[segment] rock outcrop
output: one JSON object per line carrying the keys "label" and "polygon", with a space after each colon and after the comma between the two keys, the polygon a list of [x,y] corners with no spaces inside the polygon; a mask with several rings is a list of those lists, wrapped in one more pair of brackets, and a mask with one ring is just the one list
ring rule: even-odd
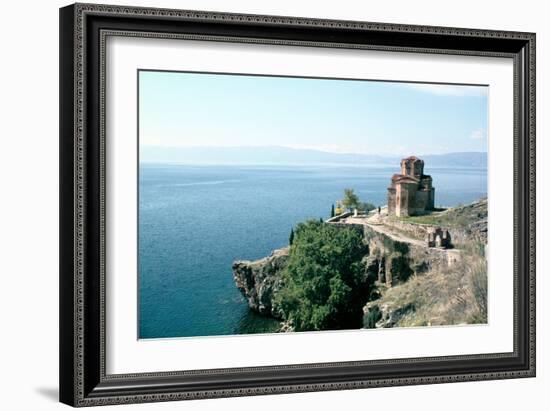
{"label": "rock outcrop", "polygon": [[273,304],[273,297],[280,285],[280,274],[288,259],[289,253],[289,246],[272,252],[270,256],[254,261],[243,260],[234,262],[232,267],[234,278],[236,285],[248,302],[249,307],[253,310],[261,314],[271,316],[275,318],[281,318],[280,310]]}
{"label": "rock outcrop", "polygon": [[[421,247],[414,241],[403,244],[378,232],[369,235],[370,230],[366,230],[366,237],[369,241],[370,254],[367,260],[367,269],[378,275],[379,285],[379,298],[371,299],[364,307],[364,328],[380,328],[481,323],[486,322],[486,291],[480,285],[486,284],[486,270],[485,247],[487,243],[487,200],[483,199],[467,205],[454,207],[422,218],[422,222],[431,220],[432,224],[420,224],[409,221],[394,220],[386,223],[394,229],[391,235],[395,237],[396,233],[405,233],[412,238],[420,238],[424,232],[440,225],[449,227],[456,248],[449,249]],[[415,275],[406,281],[401,277],[408,272],[424,275]]]}
{"label": "rock outcrop", "polygon": [[[427,303],[434,302],[437,295],[449,296],[438,300],[436,305],[444,312],[456,301],[468,301],[468,296],[455,295],[457,291],[469,288],[463,274],[478,264],[484,271],[485,257],[470,256],[468,249],[473,244],[487,244],[487,200],[482,200],[469,205],[457,207],[422,217],[431,223],[379,218],[374,222],[367,216],[363,224],[360,219],[351,217],[326,222],[337,227],[353,227],[362,231],[367,251],[362,261],[365,269],[365,281],[374,285],[369,292],[369,302],[363,307],[365,328],[402,326],[406,324],[419,325]],[[267,257],[253,261],[237,261],[233,263],[233,274],[236,285],[246,299],[250,308],[258,313],[282,320],[284,315],[274,301],[274,297],[282,285],[281,274],[288,261],[290,248],[286,247],[274,251]],[[447,249],[428,246],[425,235],[435,226],[448,227],[458,247]],[[442,315],[443,320],[431,316],[425,325],[445,324],[451,321],[449,315]],[[281,331],[292,331],[292,325],[283,323]],[[458,317],[451,320],[460,321]]]}
{"label": "rock outcrop", "polygon": [[[370,283],[379,282],[387,286],[392,286],[407,281],[411,275],[420,275],[429,270],[447,264],[445,253],[440,251],[421,246],[398,241],[385,234],[366,227],[362,227],[364,238],[368,251],[363,260],[365,268],[365,279]],[[273,251],[268,257],[253,261],[243,260],[234,262],[232,267],[235,284],[247,300],[249,308],[261,314],[281,319],[282,315],[280,308],[274,304],[273,298],[281,286],[281,273],[289,258],[289,247]],[[342,224],[339,227],[345,227],[350,225]]]}
{"label": "rock outcrop", "polygon": [[386,285],[391,286],[408,280],[410,276],[422,274],[431,269],[445,265],[447,265],[447,258],[446,253],[438,249],[429,248],[420,242],[410,242],[398,241],[391,236],[366,225],[364,229],[364,236],[368,246],[369,253],[365,260],[367,273],[377,281]]}

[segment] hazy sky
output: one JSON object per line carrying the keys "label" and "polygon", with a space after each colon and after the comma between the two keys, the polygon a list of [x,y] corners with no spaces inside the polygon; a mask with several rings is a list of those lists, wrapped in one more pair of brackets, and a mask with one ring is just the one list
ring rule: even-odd
{"label": "hazy sky", "polygon": [[139,104],[140,144],[150,146],[276,146],[319,149],[323,151],[390,155],[425,154],[487,150],[487,112],[488,88],[483,86],[460,86],[383,82],[182,73],[141,71],[139,75],[140,97]]}

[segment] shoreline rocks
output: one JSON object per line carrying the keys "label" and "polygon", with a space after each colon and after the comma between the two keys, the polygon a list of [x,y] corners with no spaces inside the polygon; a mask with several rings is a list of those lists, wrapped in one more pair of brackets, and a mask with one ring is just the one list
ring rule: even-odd
{"label": "shoreline rocks", "polygon": [[244,260],[235,261],[232,266],[235,283],[237,287],[247,300],[249,308],[261,314],[271,316],[277,319],[281,319],[281,314],[278,308],[273,306],[273,297],[280,286],[280,272],[286,264],[289,256],[289,247],[274,250],[268,257],[253,261]]}

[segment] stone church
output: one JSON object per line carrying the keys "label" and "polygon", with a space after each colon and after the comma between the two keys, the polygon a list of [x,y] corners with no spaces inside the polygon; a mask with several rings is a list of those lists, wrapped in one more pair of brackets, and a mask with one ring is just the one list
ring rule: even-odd
{"label": "stone church", "polygon": [[412,156],[401,160],[401,173],[392,175],[391,184],[388,188],[388,214],[403,217],[423,214],[425,212],[434,208],[434,194],[435,190],[432,186],[432,180],[431,176],[423,174],[424,168],[424,161],[416,157]]}

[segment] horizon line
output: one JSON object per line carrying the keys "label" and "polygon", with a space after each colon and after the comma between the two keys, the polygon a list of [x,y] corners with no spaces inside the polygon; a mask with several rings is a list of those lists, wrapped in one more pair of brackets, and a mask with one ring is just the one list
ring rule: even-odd
{"label": "horizon line", "polygon": [[[396,157],[404,155],[412,155],[410,154],[399,154],[377,153],[366,152],[358,151],[354,152],[348,151],[340,151],[325,149],[318,147],[297,146],[277,145],[156,145],[140,144],[140,148],[186,149],[215,149],[219,148],[228,149],[263,149],[267,148],[276,149],[283,149],[299,151],[308,151],[338,155],[359,155],[385,157]],[[431,153],[413,154],[417,156],[429,156],[455,154],[488,154],[488,151],[447,151],[449,152],[435,153]]]}

